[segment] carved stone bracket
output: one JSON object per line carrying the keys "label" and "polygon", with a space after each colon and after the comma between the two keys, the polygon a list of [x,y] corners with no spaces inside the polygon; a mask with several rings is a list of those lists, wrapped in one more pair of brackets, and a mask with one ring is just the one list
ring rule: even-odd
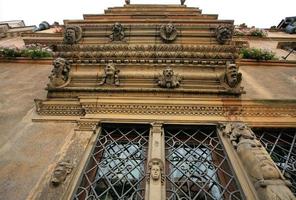
{"label": "carved stone bracket", "polygon": [[232,26],[221,25],[216,28],[216,40],[217,40],[219,44],[224,44],[232,39],[234,30],[234,27]]}
{"label": "carved stone bracket", "polygon": [[56,187],[63,183],[66,179],[68,175],[69,174],[71,173],[74,166],[73,163],[68,160],[66,161],[62,161],[58,163],[54,169],[52,176],[50,182],[51,180],[52,185]]}
{"label": "carved stone bracket", "polygon": [[242,163],[244,168],[253,184],[257,192],[258,197],[262,200],[270,199],[287,200],[295,200],[295,197],[288,187],[291,184],[284,177],[266,150],[256,138],[255,134],[253,132],[246,124],[237,122],[238,123],[228,123],[220,125],[220,129],[224,136],[229,138],[231,143]]}
{"label": "carved stone bracket", "polygon": [[160,27],[160,35],[162,39],[166,42],[170,42],[174,41],[177,37],[178,33],[176,27],[171,23],[167,23],[169,24],[163,25]]}
{"label": "carved stone bracket", "polygon": [[123,25],[118,22],[117,22],[113,25],[112,30],[112,32],[110,36],[110,39],[113,41],[121,41],[123,40],[125,36],[124,29]]}
{"label": "carved stone bracket", "polygon": [[70,65],[68,61],[66,59],[62,58],[56,58],[53,62],[53,66],[54,66],[53,70],[51,72],[50,77],[49,75],[50,82],[48,85],[49,88],[60,88],[66,86],[70,81]]}
{"label": "carved stone bracket", "polygon": [[174,73],[173,69],[170,67],[166,67],[163,71],[162,75],[159,75],[157,81],[158,86],[165,88],[175,88],[179,87],[182,79],[179,75]]}
{"label": "carved stone bracket", "polygon": [[225,68],[225,72],[220,76],[220,81],[222,85],[226,89],[231,92],[237,93],[241,93],[243,88],[241,88],[242,74],[238,72],[238,68],[236,64],[232,64],[229,62],[228,61]]}
{"label": "carved stone bracket", "polygon": [[103,84],[112,85],[118,86],[120,85],[119,78],[119,74],[120,70],[116,69],[115,65],[112,63],[110,63],[106,65],[104,70],[104,74],[102,78],[102,81],[98,84],[101,85],[105,85]]}
{"label": "carved stone bracket", "polygon": [[72,45],[78,43],[82,37],[82,28],[80,26],[74,25],[69,25],[71,26],[66,26],[64,33],[64,38],[63,40],[65,44],[69,44]]}

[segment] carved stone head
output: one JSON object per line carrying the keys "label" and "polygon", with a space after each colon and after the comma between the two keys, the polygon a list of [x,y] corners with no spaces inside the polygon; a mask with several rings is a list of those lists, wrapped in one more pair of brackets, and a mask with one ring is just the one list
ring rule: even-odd
{"label": "carved stone head", "polygon": [[73,164],[69,161],[60,161],[56,166],[54,170],[51,178],[51,182],[54,186],[58,186],[59,185],[65,181],[68,174],[70,174],[73,168]]}
{"label": "carved stone head", "polygon": [[159,86],[166,88],[175,88],[180,86],[181,78],[177,74],[175,75],[173,70],[172,68],[168,66],[163,71],[162,75],[159,76],[157,82]]}
{"label": "carved stone head", "polygon": [[233,132],[236,132],[238,136],[239,135],[241,136],[239,137],[245,139],[249,139],[253,140],[256,139],[255,134],[253,132],[246,124],[242,123],[237,123],[233,124]]}
{"label": "carved stone head", "polygon": [[68,44],[72,44],[71,45],[76,43],[81,39],[82,35],[82,31],[81,27],[74,25],[70,25],[72,26],[68,26],[65,28],[64,37],[64,43]]}
{"label": "carved stone head", "polygon": [[111,40],[114,41],[121,41],[125,36],[124,32],[124,28],[123,25],[118,22],[117,22],[113,25],[112,30],[112,34],[110,36]]}
{"label": "carved stone head", "polygon": [[159,180],[162,176],[163,172],[164,165],[163,167],[163,162],[162,160],[157,158],[154,158],[150,160],[149,165],[149,169],[151,178],[155,181]]}
{"label": "carved stone head", "polygon": [[234,30],[233,26],[225,26],[221,25],[216,28],[216,37],[217,41],[221,44],[225,44],[227,41],[231,40],[231,39],[233,35],[233,30]]}
{"label": "carved stone head", "polygon": [[163,71],[163,73],[164,77],[168,80],[172,79],[173,75],[174,77],[174,72],[172,68],[170,67],[166,67]]}
{"label": "carved stone head", "polygon": [[105,84],[105,83],[110,85],[115,84],[117,86],[119,86],[119,74],[120,70],[116,69],[115,65],[113,63],[109,63],[105,66],[103,79],[100,84],[101,85]]}
{"label": "carved stone head", "polygon": [[70,67],[69,63],[66,59],[62,58],[58,58],[53,61],[53,65],[54,67],[49,77],[50,81],[50,82],[49,86],[53,87],[57,87],[61,86],[67,82],[69,78]]}
{"label": "carved stone head", "polygon": [[226,80],[229,86],[232,88],[236,87],[241,81],[241,75],[242,77],[241,73],[238,72],[238,67],[234,64],[227,63],[226,70]]}
{"label": "carved stone head", "polygon": [[181,1],[181,5],[184,5],[186,0],[179,0]]}
{"label": "carved stone head", "polygon": [[160,35],[163,40],[167,42],[169,42],[175,40],[177,36],[177,30],[175,26],[170,22],[171,23],[165,24],[167,25],[162,25],[160,29]]}

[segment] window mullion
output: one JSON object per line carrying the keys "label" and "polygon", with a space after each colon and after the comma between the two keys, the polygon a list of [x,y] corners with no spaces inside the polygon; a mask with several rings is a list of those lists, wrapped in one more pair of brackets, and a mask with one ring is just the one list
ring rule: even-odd
{"label": "window mullion", "polygon": [[152,125],[150,132],[149,139],[149,149],[147,167],[147,175],[146,194],[145,199],[148,200],[161,200],[165,199],[165,180],[164,176],[165,170],[165,148],[164,135],[163,124],[160,122],[153,122]]}

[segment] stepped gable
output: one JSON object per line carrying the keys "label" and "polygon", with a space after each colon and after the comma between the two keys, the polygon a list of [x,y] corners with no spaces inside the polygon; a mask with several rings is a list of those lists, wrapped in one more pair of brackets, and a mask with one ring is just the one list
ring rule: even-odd
{"label": "stepped gable", "polygon": [[[233,20],[219,20],[217,15],[203,15],[200,9],[188,7],[181,5],[126,5],[122,7],[108,8],[103,15],[84,14],[84,20],[65,20],[65,33],[61,36],[47,37],[29,37],[37,42],[50,44],[54,43],[55,57],[54,66],[47,89],[48,93],[48,101],[39,101],[38,106],[39,110],[46,109],[46,114],[51,113],[50,108],[55,109],[59,107],[52,105],[59,102],[55,98],[65,98],[69,99],[62,102],[64,108],[71,101],[71,106],[75,105],[80,112],[85,97],[90,105],[95,102],[96,97],[111,96],[128,96],[133,98],[144,97],[160,98],[169,96],[178,98],[207,97],[236,97],[243,93],[243,89],[240,85],[241,75],[234,63],[237,56],[238,47],[231,41],[233,24]],[[46,105],[51,105],[47,109]]]}

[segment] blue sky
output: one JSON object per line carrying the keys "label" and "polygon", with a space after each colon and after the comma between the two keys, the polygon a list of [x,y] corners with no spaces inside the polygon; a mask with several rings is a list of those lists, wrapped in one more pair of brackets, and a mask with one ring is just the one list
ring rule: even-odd
{"label": "blue sky", "polygon": [[[25,20],[26,25],[37,25],[44,20],[52,23],[55,21],[62,23],[64,19],[81,19],[83,14],[102,14],[106,8],[114,6],[124,6],[124,0],[66,0],[52,0],[48,1],[32,0],[0,0],[0,21],[9,20],[21,19]],[[243,0],[186,0],[186,5],[190,7],[198,7],[202,9],[203,13],[212,14],[219,14],[219,19],[234,19],[236,24],[246,23],[250,26],[254,26],[264,28],[268,28],[273,25],[277,25],[280,21],[282,19],[287,16],[296,16],[296,0]],[[151,4],[155,3],[164,4],[179,4],[180,0],[131,0],[131,3],[136,4]]]}

